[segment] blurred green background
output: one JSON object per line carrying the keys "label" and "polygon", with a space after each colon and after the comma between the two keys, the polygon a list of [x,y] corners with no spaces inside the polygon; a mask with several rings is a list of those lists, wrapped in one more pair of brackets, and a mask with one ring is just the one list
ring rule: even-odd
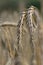
{"label": "blurred green background", "polygon": [[[18,11],[22,8],[26,8],[26,9],[30,7],[32,5],[36,6],[40,11],[41,7],[40,0],[0,0],[0,11],[3,10],[7,9],[8,10],[9,9]],[[20,7],[21,6],[23,7]]]}

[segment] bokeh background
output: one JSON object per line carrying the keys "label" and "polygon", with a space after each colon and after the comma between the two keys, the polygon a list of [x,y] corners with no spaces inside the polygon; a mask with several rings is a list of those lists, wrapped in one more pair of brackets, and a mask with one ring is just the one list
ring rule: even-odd
{"label": "bokeh background", "polygon": [[39,0],[0,0],[0,10],[8,9],[17,10],[15,11],[20,11],[20,9],[23,10],[21,9],[26,8],[27,9],[28,8],[32,5],[36,6],[40,11],[42,5],[41,5],[43,1]]}
{"label": "bokeh background", "polygon": [[[27,10],[30,6],[32,6],[32,5],[36,7],[39,9],[40,13],[43,15],[43,0],[0,0],[0,22],[3,17],[6,19],[7,18],[11,19],[11,18],[15,19],[15,21],[18,21],[20,15],[20,12]],[[12,14],[12,17],[11,17],[11,14]],[[3,14],[1,14],[2,12]],[[8,16],[10,16],[8,17]],[[16,16],[18,16],[16,17]],[[8,12],[8,13],[7,13]],[[6,18],[5,17],[6,17]],[[10,17],[10,18],[9,18]],[[4,20],[3,21],[4,21]]]}

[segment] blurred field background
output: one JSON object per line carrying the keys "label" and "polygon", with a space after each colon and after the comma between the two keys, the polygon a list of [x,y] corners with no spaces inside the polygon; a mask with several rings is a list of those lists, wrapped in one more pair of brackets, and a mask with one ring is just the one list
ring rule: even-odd
{"label": "blurred field background", "polygon": [[[14,22],[15,20],[18,21],[21,12],[27,10],[32,5],[36,7],[39,9],[40,13],[43,13],[42,9],[43,10],[43,1],[40,1],[40,0],[0,0],[0,22],[2,20],[4,21],[3,19],[6,19],[11,21],[10,19],[12,19],[12,20],[15,19]],[[2,18],[4,18],[2,19]],[[6,17],[6,18],[5,18]],[[9,19],[8,19],[9,18]],[[17,18],[17,19],[16,19]]]}

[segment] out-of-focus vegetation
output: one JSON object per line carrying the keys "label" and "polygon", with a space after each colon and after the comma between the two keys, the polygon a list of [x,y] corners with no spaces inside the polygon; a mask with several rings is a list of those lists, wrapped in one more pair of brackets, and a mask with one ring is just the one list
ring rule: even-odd
{"label": "out-of-focus vegetation", "polygon": [[26,8],[28,8],[32,5],[36,6],[40,11],[40,0],[0,0],[0,11],[5,9],[9,10],[7,9],[11,9],[14,10],[19,11],[20,8],[22,8],[18,6],[22,5],[22,3],[26,5],[21,6],[23,7],[24,6]]}
{"label": "out-of-focus vegetation", "polygon": [[41,6],[40,4],[40,0],[27,0],[26,5],[27,8],[31,6],[32,5],[38,8],[39,10]]}
{"label": "out-of-focus vegetation", "polygon": [[0,0],[0,10],[8,9],[6,10],[10,9],[14,10],[18,10],[18,1],[16,0]]}

